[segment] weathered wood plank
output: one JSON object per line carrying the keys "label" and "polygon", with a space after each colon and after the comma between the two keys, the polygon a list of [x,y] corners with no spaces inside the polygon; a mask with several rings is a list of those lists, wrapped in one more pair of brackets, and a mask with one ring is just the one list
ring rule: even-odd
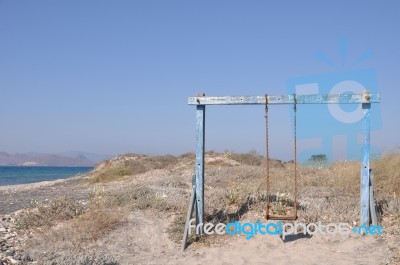
{"label": "weathered wood plank", "polygon": [[371,104],[365,102],[362,106],[364,116],[362,123],[362,142],[363,146],[362,150],[361,177],[361,186],[360,184],[361,192],[361,225],[369,226],[370,220],[370,193],[369,195],[370,189],[370,163],[369,165],[370,157],[370,112]]}
{"label": "weathered wood plank", "polygon": [[[343,94],[339,95],[327,94],[315,94],[313,95],[296,95],[296,104],[346,104],[369,103],[380,103],[380,94]],[[188,105],[256,105],[265,105],[265,95],[260,96],[204,96],[188,97]],[[294,104],[294,95],[286,95],[278,96],[268,95],[268,104]]]}
{"label": "weathered wood plank", "polygon": [[[196,219],[196,226],[199,224],[204,224],[204,169],[205,135],[205,105],[197,105],[196,120],[197,118],[196,125],[196,173],[196,202],[197,206]],[[197,228],[196,231],[197,234]]]}
{"label": "weathered wood plank", "polygon": [[193,211],[195,203],[196,193],[196,188],[195,183],[192,187],[192,191],[189,203],[187,216],[185,226],[184,234],[181,248],[183,252],[186,248],[189,231],[189,226]]}
{"label": "weathered wood plank", "polygon": [[376,206],[374,197],[374,174],[372,170],[370,170],[370,209],[371,223],[372,225],[377,226],[377,217]]}

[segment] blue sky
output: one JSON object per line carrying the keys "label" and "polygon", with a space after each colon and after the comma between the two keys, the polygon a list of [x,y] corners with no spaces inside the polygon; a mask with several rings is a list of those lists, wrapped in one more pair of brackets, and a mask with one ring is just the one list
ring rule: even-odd
{"label": "blue sky", "polygon": [[[374,1],[249,1],[26,1],[1,0],[0,5],[0,150],[12,153],[29,151],[51,153],[73,150],[113,154],[132,152],[158,154],[168,153],[177,154],[195,150],[195,109],[187,104],[187,98],[201,92],[211,95],[255,95],[288,93],[287,81],[292,78],[363,69],[373,69],[376,74],[377,87],[382,96],[379,116],[382,126],[372,134],[372,142],[381,152],[399,147],[399,123],[394,120],[400,94],[398,87],[400,52],[400,40],[398,32],[400,3],[396,1],[381,3]],[[219,151],[228,149],[238,151],[256,150],[262,154],[265,149],[263,106],[215,106],[207,108],[206,148]],[[281,159],[292,159],[290,106],[280,106],[271,111],[271,155]],[[320,51],[336,63],[335,68],[316,58]],[[350,64],[368,49],[373,55],[356,65]],[[347,53],[343,63],[340,51],[340,42],[347,39]],[[311,127],[316,126],[311,114],[309,119],[298,126]],[[319,106],[312,111],[319,112]]]}

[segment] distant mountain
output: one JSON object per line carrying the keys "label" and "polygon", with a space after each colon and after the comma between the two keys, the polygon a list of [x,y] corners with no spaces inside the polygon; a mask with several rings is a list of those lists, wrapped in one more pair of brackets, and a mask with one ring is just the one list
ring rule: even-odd
{"label": "distant mountain", "polygon": [[11,154],[4,152],[0,152],[0,165],[15,166],[93,166],[97,163],[82,155],[78,155],[74,157],[52,154],[29,153],[23,154]]}
{"label": "distant mountain", "polygon": [[66,152],[58,153],[58,155],[74,158],[84,157],[87,158],[95,163],[101,162],[101,161],[115,157],[115,155],[103,154],[98,154],[86,152],[78,151],[70,151]]}

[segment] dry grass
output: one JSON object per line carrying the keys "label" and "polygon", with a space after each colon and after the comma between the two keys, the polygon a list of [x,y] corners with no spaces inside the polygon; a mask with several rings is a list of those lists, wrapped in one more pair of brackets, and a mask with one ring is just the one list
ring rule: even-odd
{"label": "dry grass", "polygon": [[[227,152],[220,154],[213,152],[208,152],[206,156],[209,162],[206,166],[206,182],[205,190],[206,202],[205,209],[208,220],[219,221],[239,220],[251,214],[261,217],[265,216],[266,193],[265,188],[264,158],[253,152],[242,154]],[[356,223],[359,218],[359,198],[360,164],[356,162],[341,162],[325,167],[299,167],[299,219],[308,222],[323,221]],[[128,210],[153,210],[159,212],[163,211],[184,214],[189,194],[190,180],[189,176],[185,179],[178,175],[165,178],[151,178],[138,185],[111,192],[104,192],[99,196],[91,196],[91,203],[107,208],[124,208]],[[389,213],[398,218],[400,205],[393,195],[399,193],[400,186],[398,168],[400,156],[396,155],[384,157],[372,165],[376,173],[378,207],[381,214]],[[282,163],[276,160],[271,160],[270,176],[271,190],[270,198],[272,207],[271,213],[278,215],[290,215],[293,211],[294,189],[294,167],[293,163]],[[155,157],[150,157],[142,155],[124,155],[106,162],[97,172],[97,176],[108,174],[110,169],[121,168],[122,172],[128,172],[135,174],[147,170],[166,168],[173,170],[173,166],[180,163],[192,167],[194,160],[194,153],[188,153],[177,158],[169,156]],[[98,197],[102,197],[103,202],[99,202]],[[107,177],[107,181],[111,181],[112,177]],[[237,161],[232,165],[231,160]]]}
{"label": "dry grass", "polygon": [[126,208],[131,211],[138,210],[145,210],[150,209],[156,211],[163,211],[174,212],[183,210],[183,200],[175,200],[172,198],[167,199],[167,195],[164,193],[152,188],[144,186],[137,186],[118,191],[110,192],[104,194],[105,198],[104,206],[109,208],[122,207]]}
{"label": "dry grass", "polygon": [[116,265],[120,264],[112,257],[102,253],[98,253],[94,251],[90,252],[76,253],[70,253],[69,255],[44,259],[40,260],[39,264],[46,265]]}
{"label": "dry grass", "polygon": [[254,151],[250,151],[249,153],[243,153],[239,154],[239,153],[228,152],[228,157],[238,162],[243,165],[258,166],[259,166],[263,163],[264,159],[264,157]]}
{"label": "dry grass", "polygon": [[38,234],[30,240],[29,244],[36,246],[40,245],[42,249],[46,249],[46,252],[51,253],[56,253],[60,251],[67,251],[77,253],[89,249],[91,245],[98,239],[106,234],[124,221],[125,213],[121,210],[112,210],[102,208],[98,209],[91,209],[80,216],[76,218],[59,224]]}
{"label": "dry grass", "polygon": [[[114,259],[95,254],[91,255],[83,254],[89,252],[96,240],[104,236],[111,231],[124,222],[127,212],[123,209],[113,208],[115,209],[109,209],[102,207],[96,207],[92,206],[83,213],[71,219],[59,222],[40,230],[35,229],[25,230],[30,237],[25,243],[26,252],[33,258],[42,262],[41,264],[114,264],[118,264]],[[53,260],[58,260],[58,262],[54,263]],[[72,261],[74,263],[67,263]],[[40,250],[46,250],[45,252]]]}
{"label": "dry grass", "polygon": [[83,205],[70,198],[64,197],[60,197],[62,198],[57,198],[49,202],[35,202],[36,208],[27,210],[19,215],[16,225],[18,229],[23,230],[27,230],[41,228],[43,227],[46,228],[56,225],[60,222],[69,220],[74,218],[80,215],[84,212]]}
{"label": "dry grass", "polygon": [[372,166],[375,173],[375,180],[376,186],[381,192],[385,192],[396,197],[400,197],[400,155],[396,154],[388,154],[390,155],[383,156],[381,160],[373,163]]}
{"label": "dry grass", "polygon": [[[238,220],[247,221],[254,221],[265,218],[265,207],[266,203],[264,162],[252,154],[231,154],[227,157],[241,162],[240,166],[221,166],[221,164],[206,164],[205,200],[205,217],[207,222],[217,223],[222,222],[226,223]],[[338,162],[329,166],[313,167],[299,167],[299,201],[298,210],[299,220],[306,223],[319,221],[328,223],[333,222],[345,222],[352,225],[359,223],[360,213],[359,195],[360,189],[360,173],[361,167],[359,162]],[[400,222],[400,201],[398,197],[400,186],[400,155],[385,156],[379,161],[374,162],[371,166],[375,170],[376,198],[380,215],[379,222],[383,223],[383,217],[390,216]],[[270,213],[280,215],[290,215],[293,210],[294,164],[275,161],[271,163],[270,174],[272,209]],[[177,219],[170,232],[172,238],[177,238],[183,231],[182,214]],[[211,241],[215,240],[210,237]]]}
{"label": "dry grass", "polygon": [[[96,240],[105,235],[119,225],[124,222],[127,212],[125,209],[116,207],[112,208],[107,208],[99,202],[99,197],[93,196],[90,201],[84,208],[82,203],[76,201],[71,198],[62,197],[46,202],[42,202],[36,203],[36,208],[23,211],[16,217],[16,226],[19,230],[21,234],[25,234],[28,238],[25,242],[25,247],[27,254],[44,264],[118,264],[111,258],[97,254],[90,255],[84,254]],[[93,193],[99,194],[96,190]]]}
{"label": "dry grass", "polygon": [[[148,210],[159,212],[175,213],[176,217],[168,231],[172,239],[177,242],[181,239],[187,207],[191,189],[191,174],[193,174],[194,154],[188,153],[177,158],[170,156],[151,157],[143,155],[125,155],[101,163],[90,176],[90,182],[99,183],[122,179],[127,175],[143,174],[139,184],[108,190],[101,186],[94,186],[90,192],[90,200],[84,212],[81,205],[65,198],[43,205],[39,205],[37,210],[30,211],[18,221],[21,228],[27,230],[37,227],[52,227],[42,234],[38,244],[46,244],[53,248],[54,253],[63,249],[68,249],[79,253],[93,242],[123,222],[129,211]],[[266,214],[265,209],[266,202],[264,161],[263,157],[255,153],[237,154],[227,152],[223,154],[212,152],[207,154],[205,189],[205,220],[209,222],[255,221],[264,218]],[[356,162],[339,162],[327,167],[299,167],[299,196],[298,215],[301,222],[346,222],[352,224],[359,221],[360,164]],[[400,155],[389,155],[371,164],[375,172],[376,194],[378,210],[381,215],[380,221],[389,216],[395,226],[400,222]],[[293,210],[294,191],[293,187],[294,163],[283,163],[272,159],[270,168],[272,213],[280,215],[290,214]],[[153,174],[158,169],[168,169],[171,174],[166,176]],[[211,242],[218,239],[210,237]]]}
{"label": "dry grass", "polygon": [[[229,152],[222,154],[207,151],[206,158],[206,186],[216,190],[225,205],[234,205],[241,204],[248,196],[263,197],[265,189],[265,183],[264,168],[265,158],[255,152],[240,154]],[[299,178],[300,192],[312,192],[324,196],[332,197],[357,195],[359,191],[360,167],[359,162],[339,162],[330,166],[318,167],[299,167]],[[90,177],[90,181],[96,183],[107,182],[120,179],[128,175],[136,175],[156,169],[162,169],[167,168],[173,171],[176,164],[183,164],[187,167],[193,167],[195,157],[193,153],[187,153],[179,157],[167,156],[158,156],[154,157],[143,155],[127,154],[102,162]],[[168,188],[189,190],[190,185],[190,176],[187,176],[186,182],[177,175],[169,178],[163,178],[153,179],[146,184],[146,180],[142,185],[109,195],[114,204],[118,206],[129,204],[135,209],[145,209],[151,208],[158,209],[170,206],[163,204],[161,191]],[[395,197],[400,193],[400,172],[398,168],[400,164],[400,155],[395,155],[384,156],[380,161],[371,163],[375,173],[376,185],[379,194],[389,194]],[[293,198],[293,163],[282,163],[276,160],[271,160],[270,164],[271,194],[285,194],[287,201]]]}
{"label": "dry grass", "polygon": [[115,158],[101,162],[96,168],[89,176],[87,180],[91,183],[104,183],[123,179],[127,176],[131,176],[146,172],[150,170],[157,169],[161,169],[172,166],[178,162],[177,158],[173,156],[169,155],[161,156],[150,156],[138,154],[124,154]]}
{"label": "dry grass", "polygon": [[120,224],[125,220],[126,212],[121,209],[94,208],[89,210],[85,213],[73,220],[66,222],[61,229],[56,229],[52,231],[53,235],[55,239],[60,238],[67,242],[67,245],[72,246],[75,250],[85,249],[87,246],[106,234]]}

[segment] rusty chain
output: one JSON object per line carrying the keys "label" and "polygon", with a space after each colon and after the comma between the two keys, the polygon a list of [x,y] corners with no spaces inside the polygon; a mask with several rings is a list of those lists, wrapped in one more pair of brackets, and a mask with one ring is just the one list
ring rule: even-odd
{"label": "rusty chain", "polygon": [[294,218],[297,219],[297,190],[298,184],[297,180],[298,176],[297,157],[297,112],[297,101],[296,94],[293,94],[294,100],[293,111],[294,109],[294,168],[294,179],[295,183],[294,200]]}
{"label": "rusty chain", "polygon": [[266,94],[265,97],[265,109],[266,129],[266,162],[265,160],[266,168],[266,190],[267,188],[266,197],[267,202],[266,207],[266,216],[267,220],[269,216],[270,200],[270,190],[269,171],[269,148],[268,125],[268,94]]}
{"label": "rusty chain", "polygon": [[293,94],[294,100],[293,111],[294,109],[294,180],[295,184],[294,195],[294,216],[284,217],[286,216],[272,216],[269,214],[270,204],[270,178],[269,143],[268,130],[269,132],[268,121],[268,94],[265,94],[265,108],[266,130],[266,159],[265,163],[266,187],[266,219],[275,220],[297,220],[297,209],[298,177],[297,154],[297,138],[296,134],[297,130],[296,125],[297,127],[297,119],[296,115],[297,111],[297,99],[295,94]]}

